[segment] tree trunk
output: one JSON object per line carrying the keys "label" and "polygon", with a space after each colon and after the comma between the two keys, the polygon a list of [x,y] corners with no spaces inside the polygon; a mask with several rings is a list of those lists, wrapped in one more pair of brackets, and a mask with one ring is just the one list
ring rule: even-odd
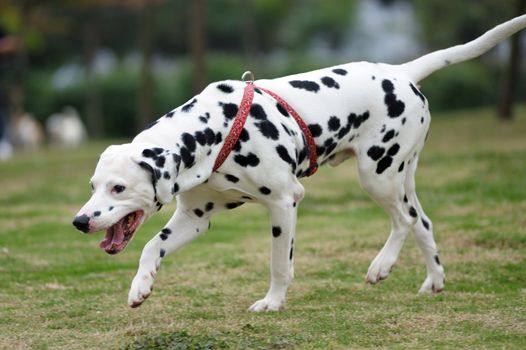
{"label": "tree trunk", "polygon": [[32,6],[32,1],[26,0],[21,2],[21,8],[19,20],[20,20],[20,32],[19,30],[20,45],[18,45],[18,49],[15,54],[16,57],[14,67],[14,79],[9,96],[10,112],[15,116],[21,116],[25,111],[24,107],[25,93],[25,82],[28,60],[26,48],[23,41],[26,37],[26,29],[29,25],[29,19]]}
{"label": "tree trunk", "polygon": [[153,40],[154,4],[153,6],[150,0],[143,0],[143,4],[141,14],[141,46],[142,56],[141,79],[139,93],[139,113],[136,122],[136,130],[142,130],[150,122],[153,116],[153,92],[154,88],[152,70]]}
{"label": "tree trunk", "polygon": [[97,79],[95,75],[94,67],[96,55],[99,43],[98,22],[96,10],[94,13],[88,13],[85,21],[83,30],[84,40],[84,58],[86,81],[86,93],[85,108],[87,129],[91,137],[101,137],[103,132],[101,105]]}
{"label": "tree trunk", "polygon": [[[501,121],[511,121],[513,117],[513,104],[516,91],[521,70],[520,64],[521,58],[521,31],[511,38],[511,46],[509,59],[503,82],[502,92],[498,107],[498,116]],[[516,16],[523,15],[526,10],[526,0],[517,0]]]}
{"label": "tree trunk", "polygon": [[206,34],[205,9],[204,0],[192,0],[190,7],[190,36],[189,34],[191,58],[193,62],[193,93],[199,93],[205,86],[207,81],[206,76],[205,50],[206,48]]}

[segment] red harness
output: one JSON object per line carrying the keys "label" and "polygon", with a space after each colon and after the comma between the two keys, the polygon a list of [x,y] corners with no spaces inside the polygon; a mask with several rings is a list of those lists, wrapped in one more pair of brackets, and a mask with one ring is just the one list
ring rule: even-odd
{"label": "red harness", "polygon": [[265,88],[257,87],[251,82],[247,82],[244,90],[244,94],[231,129],[216,159],[213,169],[214,172],[222,165],[236,144],[242,131],[251,108],[254,95],[254,89],[256,88],[267,93],[271,96],[293,117],[303,133],[307,142],[310,163],[307,176],[310,176],[316,172],[318,167],[317,160],[316,146],[310,130],[298,113],[284,100],[280,96]]}

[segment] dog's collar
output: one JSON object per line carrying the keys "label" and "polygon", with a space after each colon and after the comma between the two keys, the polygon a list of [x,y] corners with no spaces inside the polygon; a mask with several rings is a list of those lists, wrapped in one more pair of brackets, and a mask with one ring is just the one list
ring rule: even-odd
{"label": "dog's collar", "polygon": [[[231,129],[216,159],[213,169],[214,172],[222,165],[236,144],[239,138],[244,126],[252,105],[255,89],[263,91],[275,99],[294,119],[304,134],[307,144],[309,155],[310,164],[307,172],[307,176],[312,176],[318,169],[316,146],[313,137],[307,125],[295,110],[283,99],[278,95],[270,90],[258,86],[254,86],[253,80],[247,81],[244,91],[243,97],[238,109]],[[247,74],[243,74],[244,78]],[[249,73],[250,77],[253,74]]]}

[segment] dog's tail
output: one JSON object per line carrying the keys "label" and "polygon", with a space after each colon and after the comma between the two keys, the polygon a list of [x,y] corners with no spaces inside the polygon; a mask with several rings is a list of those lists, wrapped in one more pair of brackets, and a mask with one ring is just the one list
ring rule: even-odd
{"label": "dog's tail", "polygon": [[447,66],[469,60],[479,56],[488,51],[499,43],[522,29],[526,27],[526,15],[522,15],[497,26],[476,39],[465,44],[433,52],[399,66],[414,82],[419,82],[434,72]]}

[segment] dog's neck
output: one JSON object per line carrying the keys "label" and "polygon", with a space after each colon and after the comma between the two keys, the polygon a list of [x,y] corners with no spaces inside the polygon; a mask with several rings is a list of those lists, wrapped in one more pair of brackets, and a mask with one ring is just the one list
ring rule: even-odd
{"label": "dog's neck", "polygon": [[182,111],[176,111],[172,117],[159,122],[137,135],[132,142],[143,142],[152,144],[167,150],[180,157],[179,170],[176,181],[179,193],[186,191],[203,183],[212,175],[215,161],[220,151],[223,142],[231,127],[231,123],[224,125],[224,117],[218,113],[206,113],[208,120],[206,125],[189,121],[196,120],[201,114],[196,112],[199,116],[180,115]]}

